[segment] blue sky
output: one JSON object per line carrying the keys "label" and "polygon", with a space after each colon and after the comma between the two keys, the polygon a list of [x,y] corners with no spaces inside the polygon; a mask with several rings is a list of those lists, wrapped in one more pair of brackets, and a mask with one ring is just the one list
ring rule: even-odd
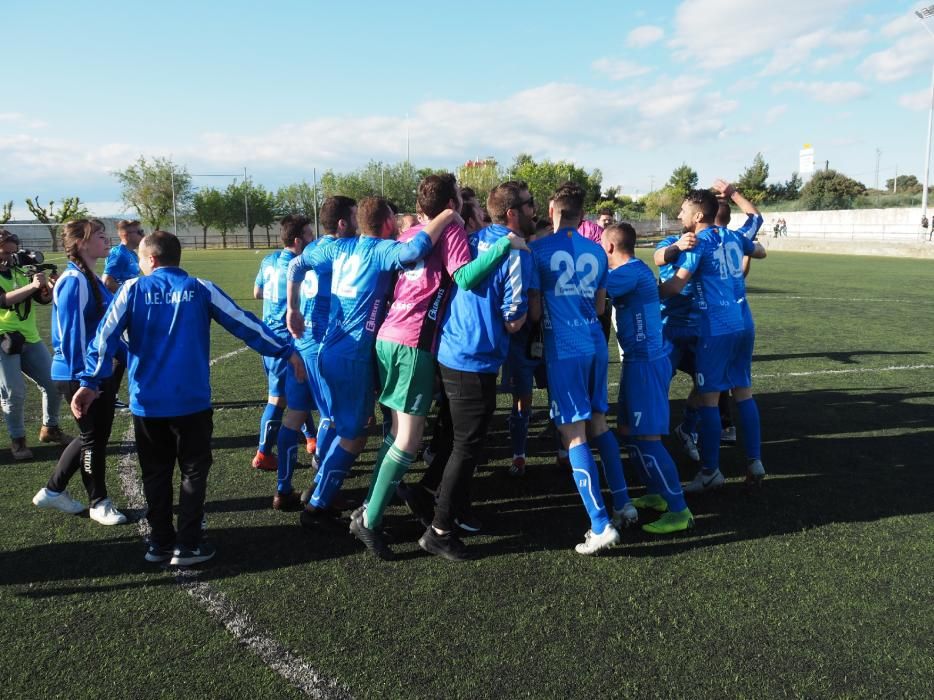
{"label": "blue sky", "polygon": [[[3,98],[0,102],[0,201],[14,200],[18,213],[25,197],[56,198],[77,193],[99,216],[118,212],[119,188],[110,173],[143,155],[170,157],[193,173],[248,171],[254,180],[271,187],[312,177],[312,169],[352,169],[374,158],[389,162],[405,159],[407,133],[414,163],[452,168],[468,159],[492,155],[506,164],[520,151],[603,170],[605,183],[635,194],[659,186],[682,161],[697,169],[704,184],[716,177],[734,178],[762,151],[775,180],[789,178],[804,142],[814,145],[816,158],[873,186],[878,148],[881,182],[899,172],[921,176],[934,43],[912,12],[926,3],[873,0],[684,0],[680,2],[473,2],[457,5],[428,2],[134,2],[55,2],[8,0],[4,3]],[[215,179],[194,178],[197,186],[225,184]]]}

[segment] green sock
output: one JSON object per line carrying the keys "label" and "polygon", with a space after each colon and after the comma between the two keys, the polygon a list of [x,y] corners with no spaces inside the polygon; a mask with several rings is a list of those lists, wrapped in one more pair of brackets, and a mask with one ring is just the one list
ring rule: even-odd
{"label": "green sock", "polygon": [[393,446],[388,451],[378,475],[374,480],[374,486],[367,505],[365,520],[366,526],[371,529],[379,526],[381,522],[383,513],[389,502],[396,487],[416,457]]}
{"label": "green sock", "polygon": [[387,453],[392,446],[395,438],[389,433],[387,433],[377,453],[376,459],[371,477],[371,481],[365,503],[369,503],[372,498],[379,472],[386,457]]}

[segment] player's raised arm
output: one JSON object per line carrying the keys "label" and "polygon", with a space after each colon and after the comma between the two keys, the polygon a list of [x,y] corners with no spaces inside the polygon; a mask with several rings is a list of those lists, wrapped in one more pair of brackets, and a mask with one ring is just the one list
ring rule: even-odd
{"label": "player's raised arm", "polygon": [[690,231],[684,233],[676,242],[666,247],[656,249],[653,259],[657,267],[667,264],[672,264],[679,258],[682,253],[693,249],[697,243],[697,238],[694,232]]}

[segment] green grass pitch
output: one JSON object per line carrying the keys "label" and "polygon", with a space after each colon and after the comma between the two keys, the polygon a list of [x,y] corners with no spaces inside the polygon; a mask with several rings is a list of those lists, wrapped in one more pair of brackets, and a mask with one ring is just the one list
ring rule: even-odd
{"label": "green grass pitch", "polygon": [[[931,697],[934,692],[934,447],[934,262],[775,253],[752,266],[749,297],[758,328],[755,369],[767,479],[759,490],[744,487],[741,448],[725,448],[721,460],[729,481],[721,491],[689,498],[698,526],[684,537],[650,537],[635,528],[606,557],[584,558],[571,551],[589,525],[569,474],[555,467],[551,443],[532,438],[529,474],[522,482],[508,479],[507,396],[502,396],[489,438],[488,460],[474,479],[474,498],[486,531],[467,540],[480,559],[457,566],[422,553],[416,542],[421,528],[396,504],[385,519],[397,534],[399,561],[385,564],[370,557],[352,537],[316,538],[299,529],[296,514],[270,510],[276,475],[249,469],[266,385],[259,357],[249,351],[214,366],[215,460],[208,491],[209,534],[220,553],[199,578],[224,594],[273,637],[358,698],[665,697]],[[29,501],[50,475],[58,449],[34,445],[36,461],[13,464],[5,447],[0,455],[0,696],[13,698],[298,697],[300,693],[235,640],[164,571],[145,562],[136,526],[104,528],[85,518],[36,509]],[[252,284],[261,256],[250,251],[189,251],[183,260],[190,271],[214,280],[253,311]],[[116,469],[129,421],[124,413],[115,423],[108,479],[116,505],[126,505]],[[377,442],[373,437],[344,488],[356,499],[364,494]],[[671,386],[673,422],[678,419],[688,383],[680,376]],[[239,342],[216,328],[212,357],[235,350]],[[38,394],[29,389],[29,439],[36,442]],[[531,436],[543,430],[546,399],[538,391]],[[669,440],[685,480],[695,469]],[[306,486],[310,472],[302,468],[295,483]],[[610,366],[612,397],[620,368]],[[77,477],[70,491],[85,498]]]}

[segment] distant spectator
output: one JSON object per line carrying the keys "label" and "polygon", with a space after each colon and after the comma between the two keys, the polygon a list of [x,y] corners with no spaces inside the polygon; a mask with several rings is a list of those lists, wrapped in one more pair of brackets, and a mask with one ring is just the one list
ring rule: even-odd
{"label": "distant spectator", "polygon": [[597,222],[584,219],[578,228],[578,232],[584,237],[598,244],[600,244],[602,237],[603,229]]}
{"label": "distant spectator", "polygon": [[604,229],[615,222],[615,212],[609,208],[604,208],[599,211],[597,219],[597,223]]}

